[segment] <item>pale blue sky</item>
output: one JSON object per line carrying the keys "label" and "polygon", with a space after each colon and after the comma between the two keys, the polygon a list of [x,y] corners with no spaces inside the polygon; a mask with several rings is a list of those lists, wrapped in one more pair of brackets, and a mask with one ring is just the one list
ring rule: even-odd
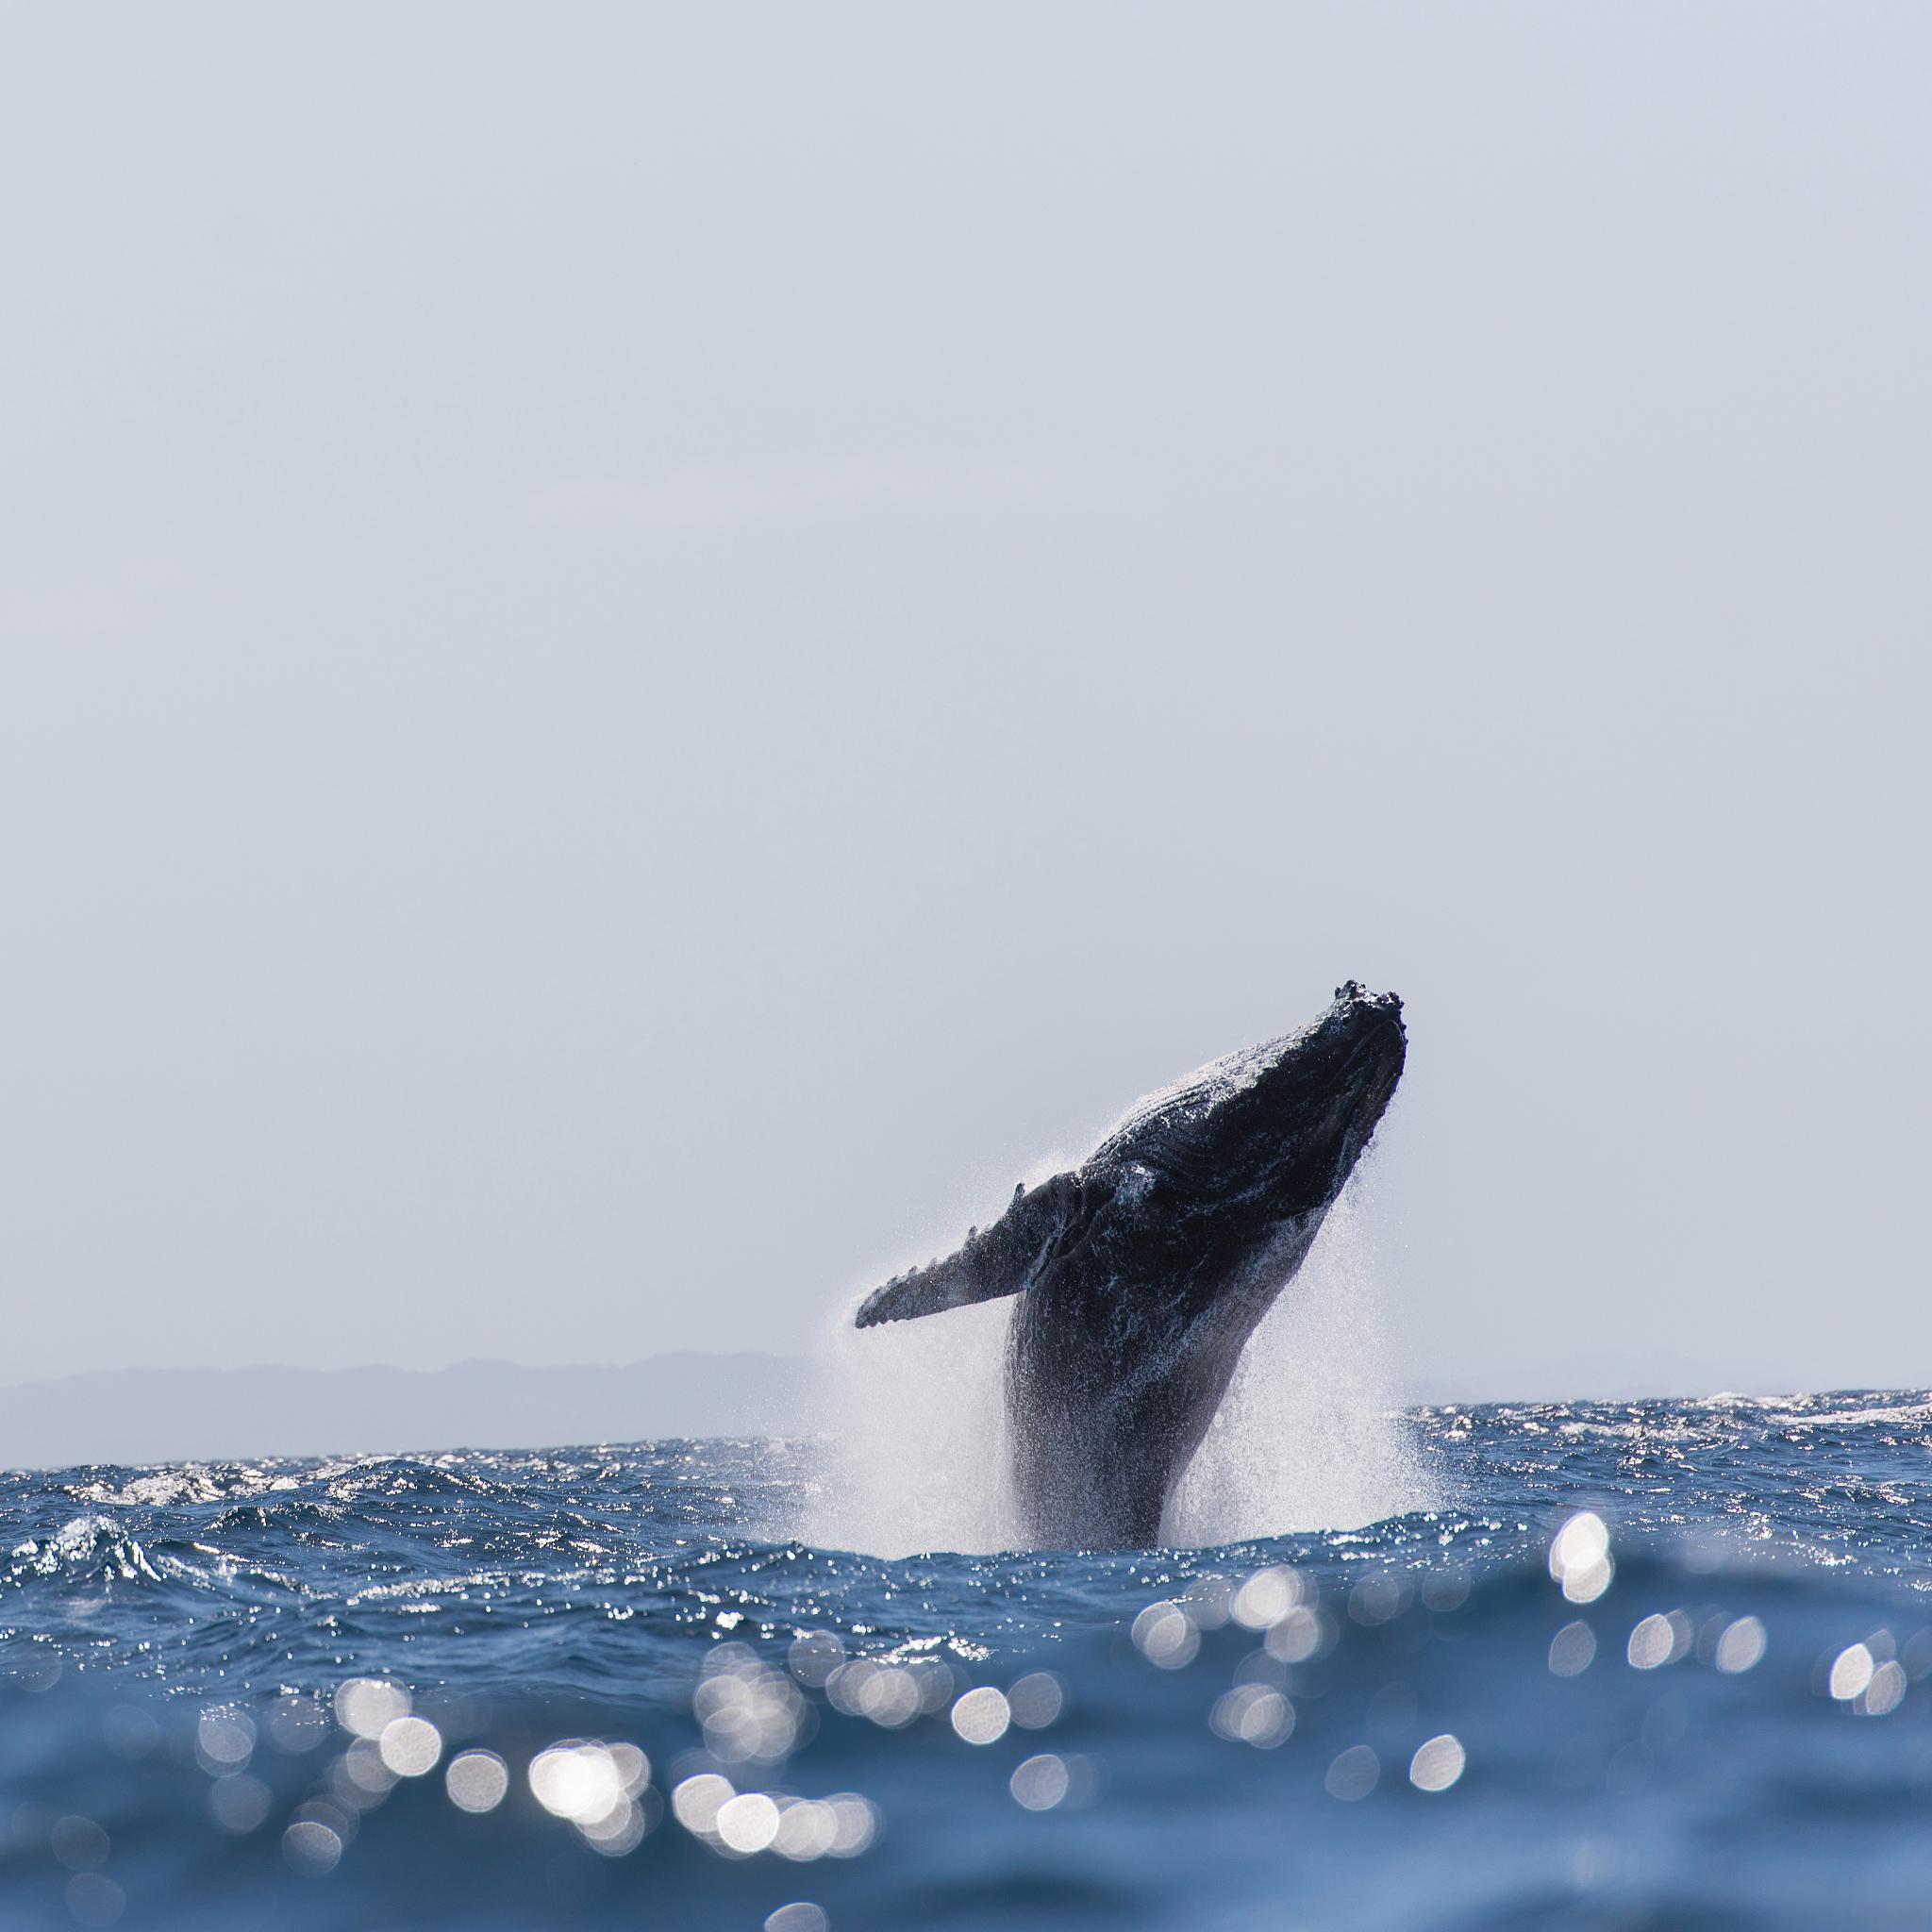
{"label": "pale blue sky", "polygon": [[1932,14],[1901,6],[499,6],[0,8],[0,1256],[11,1378],[98,1364],[622,1359],[670,1347],[805,1346],[835,1301],[983,1219],[1023,1170],[1191,1064],[1303,1021],[1351,974],[1407,998],[1411,1063],[1372,1177],[1390,1330],[1418,1374],[1474,1393],[1546,1388],[1604,1351],[1746,1387],[1932,1379],[1924,1248],[1928,460],[1932,441]]}

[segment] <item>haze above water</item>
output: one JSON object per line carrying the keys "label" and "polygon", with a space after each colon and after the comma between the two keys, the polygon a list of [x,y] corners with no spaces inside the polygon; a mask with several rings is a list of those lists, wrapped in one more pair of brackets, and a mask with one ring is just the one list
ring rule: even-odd
{"label": "haze above water", "polygon": [[1932,18],[1909,8],[1577,8],[1556,7],[515,8],[465,3],[357,15],[190,5],[116,20],[16,8],[0,25],[0,205],[11,271],[0,338],[0,971],[8,1380],[114,1366],[628,1361],[675,1348],[803,1350],[856,1291],[956,1240],[1046,1158],[1076,1156],[1130,1099],[1218,1053],[1300,1024],[1351,974],[1407,998],[1411,1064],[1371,1171],[1381,1329],[1351,1358],[1484,1396],[1626,1387],[1892,1387],[1932,1379],[1917,1205],[1926,1160],[1925,662]]}

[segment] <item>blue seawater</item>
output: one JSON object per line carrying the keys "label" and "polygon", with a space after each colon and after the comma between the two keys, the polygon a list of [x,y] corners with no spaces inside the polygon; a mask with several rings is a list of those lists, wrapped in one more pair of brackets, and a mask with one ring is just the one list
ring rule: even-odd
{"label": "blue seawater", "polygon": [[784,1534],[828,1471],[813,1442],[706,1441],[560,1451],[19,1474],[0,1478],[0,1927],[412,1928],[1112,1926],[1217,1928],[1918,1926],[1932,1922],[1931,1406],[1921,1392],[1424,1410],[1407,1419],[1436,1507],[1369,1524],[1206,1550],[874,1557],[806,1546]]}

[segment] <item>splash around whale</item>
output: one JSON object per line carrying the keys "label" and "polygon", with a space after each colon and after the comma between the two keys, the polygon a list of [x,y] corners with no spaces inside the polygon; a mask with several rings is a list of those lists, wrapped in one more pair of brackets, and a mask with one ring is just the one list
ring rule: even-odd
{"label": "splash around whale", "polygon": [[854,1320],[862,1328],[1017,1295],[1008,1337],[1006,1388],[1015,1489],[1025,1530],[1035,1544],[1066,1547],[1146,1547],[1157,1543],[1173,1491],[1220,1407],[1248,1338],[1297,1270],[1391,1100],[1405,1062],[1401,1000],[1348,981],[1321,1016],[1300,1031],[1222,1058],[1137,1104],[1081,1167],[1016,1192],[1004,1214],[948,1257],[897,1277],[867,1297]]}

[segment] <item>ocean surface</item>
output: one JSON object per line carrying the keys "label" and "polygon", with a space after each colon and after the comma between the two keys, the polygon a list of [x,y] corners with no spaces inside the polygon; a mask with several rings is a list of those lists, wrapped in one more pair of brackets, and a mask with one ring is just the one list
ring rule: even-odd
{"label": "ocean surface", "polygon": [[554,1451],[19,1474],[0,1477],[0,1928],[738,1927],[1528,1927],[1921,1926],[1932,1922],[1932,1406],[1917,1391],[1437,1409],[1382,1417],[1418,1503],[1374,1519],[1199,1549],[863,1556],[808,1540],[850,1471],[820,1441],[680,1441]]}

